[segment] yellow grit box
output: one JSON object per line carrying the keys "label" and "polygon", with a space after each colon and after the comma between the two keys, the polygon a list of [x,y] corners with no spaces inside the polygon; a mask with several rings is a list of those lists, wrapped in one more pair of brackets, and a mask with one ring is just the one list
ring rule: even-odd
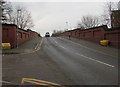
{"label": "yellow grit box", "polygon": [[2,49],[4,50],[11,49],[11,47],[10,43],[2,43]]}
{"label": "yellow grit box", "polygon": [[101,40],[100,43],[102,46],[107,46],[109,44],[109,40]]}

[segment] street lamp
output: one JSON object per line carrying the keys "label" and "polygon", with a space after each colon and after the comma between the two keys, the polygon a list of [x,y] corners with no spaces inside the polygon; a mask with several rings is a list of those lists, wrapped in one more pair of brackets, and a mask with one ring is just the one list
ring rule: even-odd
{"label": "street lamp", "polygon": [[16,31],[17,35],[16,39],[17,47],[18,49],[18,32],[19,25],[18,21],[19,23],[18,16],[18,15],[21,10],[19,8],[17,11],[17,30]]}
{"label": "street lamp", "polygon": [[68,31],[68,22],[66,22],[67,28]]}

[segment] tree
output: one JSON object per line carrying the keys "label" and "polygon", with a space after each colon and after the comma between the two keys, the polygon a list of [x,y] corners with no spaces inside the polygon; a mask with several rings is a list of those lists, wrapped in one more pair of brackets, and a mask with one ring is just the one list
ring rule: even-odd
{"label": "tree", "polygon": [[0,12],[1,10],[0,14],[1,12],[0,18],[2,23],[8,23],[12,22],[11,19],[12,19],[11,14],[13,10],[12,11],[12,6],[10,2],[7,2],[3,0],[1,0],[0,3]]}
{"label": "tree", "polygon": [[56,34],[58,32],[55,30],[53,30],[53,34]]}
{"label": "tree", "polygon": [[111,15],[113,10],[117,10],[118,9],[118,5],[117,7],[118,3],[116,2],[107,2],[106,4],[105,2],[105,7],[103,16],[104,20],[104,22],[107,26],[108,24],[108,27],[111,27]]}
{"label": "tree", "polygon": [[89,15],[85,15],[87,16],[83,16],[80,22],[78,22],[77,26],[80,28],[85,29],[95,27],[101,25],[101,23],[98,17]]}
{"label": "tree", "polygon": [[59,34],[65,31],[61,30],[53,30],[53,34]]}
{"label": "tree", "polygon": [[28,29],[33,27],[34,26],[31,14],[26,8],[19,6],[17,6],[15,12],[14,10],[14,14],[17,15],[13,17],[14,21],[13,19],[14,24],[18,25],[19,28],[24,29]]}

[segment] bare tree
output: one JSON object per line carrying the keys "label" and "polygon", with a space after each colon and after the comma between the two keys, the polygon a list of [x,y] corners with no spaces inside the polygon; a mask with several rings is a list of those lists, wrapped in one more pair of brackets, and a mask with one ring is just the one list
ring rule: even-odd
{"label": "bare tree", "polygon": [[87,16],[83,16],[80,22],[78,22],[77,26],[80,28],[85,29],[95,27],[101,25],[101,23],[98,17],[89,15],[85,15]]}
{"label": "bare tree", "polygon": [[53,34],[59,34],[65,31],[61,30],[53,30]]}
{"label": "bare tree", "polygon": [[1,0],[0,3],[1,17],[2,23],[11,23],[12,21],[12,19],[11,14],[13,10],[12,11],[12,6],[10,2],[7,2],[3,0]]}
{"label": "bare tree", "polygon": [[28,29],[34,27],[34,26],[31,14],[26,8],[19,6],[17,6],[15,12],[14,10],[14,14],[17,16],[13,16],[13,20],[14,24],[18,25],[18,27],[20,27],[22,29]]}
{"label": "bare tree", "polygon": [[111,27],[111,15],[113,10],[117,10],[118,8],[117,4],[119,3],[115,2],[107,2],[106,4],[105,2],[105,7],[103,16],[104,20],[104,22],[107,26],[108,24],[108,27]]}
{"label": "bare tree", "polygon": [[57,31],[55,30],[53,30],[53,34],[57,33]]}

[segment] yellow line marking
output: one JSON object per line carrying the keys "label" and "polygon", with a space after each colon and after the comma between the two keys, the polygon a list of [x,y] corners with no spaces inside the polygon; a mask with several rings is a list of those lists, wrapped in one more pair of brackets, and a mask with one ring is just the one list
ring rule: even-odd
{"label": "yellow line marking", "polygon": [[[43,85],[53,85],[62,87],[64,86],[62,86],[59,84],[58,84],[51,82],[41,80],[29,78],[23,78],[21,82],[22,85],[25,81],[26,82],[30,81],[35,83],[35,84],[37,83],[40,84],[38,83],[39,81],[41,86],[41,81]],[[33,82],[36,81],[38,82]]]}
{"label": "yellow line marking", "polygon": [[52,87],[54,86],[50,86],[46,84],[36,82],[30,81],[25,81],[27,82],[39,85],[44,85],[45,86]]}
{"label": "yellow line marking", "polygon": [[[74,42],[72,41],[69,42],[71,42],[75,44],[79,45],[83,47],[91,50],[95,52],[96,52],[109,56],[116,58],[118,57],[105,53],[102,52],[88,47]],[[59,39],[64,39],[64,40],[69,41],[65,39],[63,38],[61,38]]]}

